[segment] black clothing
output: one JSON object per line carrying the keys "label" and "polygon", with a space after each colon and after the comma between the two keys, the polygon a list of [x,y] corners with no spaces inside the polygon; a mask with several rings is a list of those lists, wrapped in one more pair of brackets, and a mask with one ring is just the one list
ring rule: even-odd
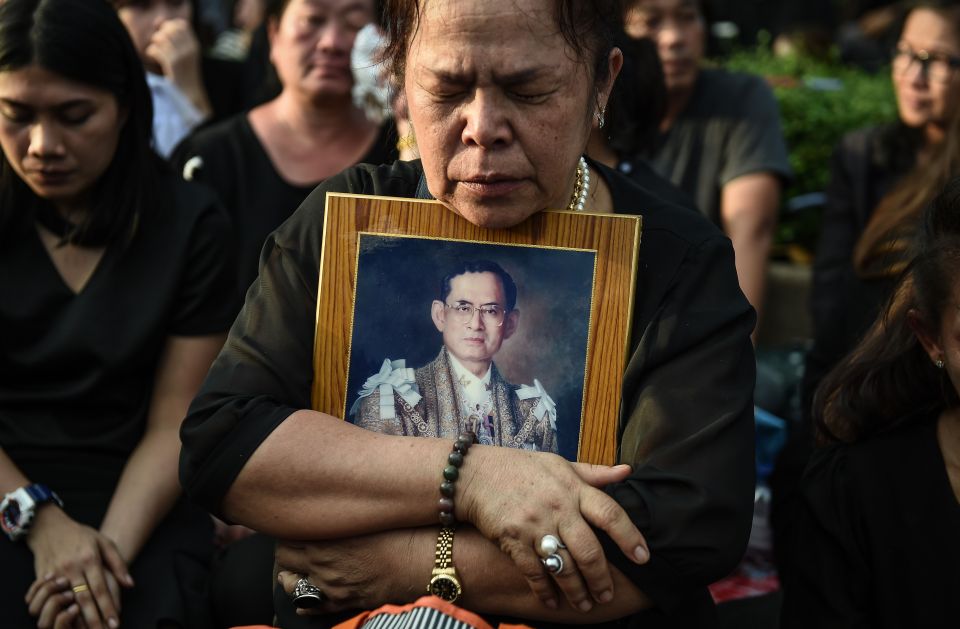
{"label": "black clothing", "polygon": [[797,493],[801,477],[812,453],[814,440],[811,416],[814,393],[822,380],[855,346],[876,318],[893,288],[894,280],[887,278],[863,279],[852,266],[854,249],[879,202],[912,167],[917,148],[915,132],[899,124],[858,129],[843,137],[832,158],[831,174],[814,268],[810,307],[813,326],[813,345],[807,354],[801,389],[802,422],[792,426],[788,440],[777,461],[770,483],[773,494],[771,520],[777,564],[782,570],[790,559],[783,554],[789,549],[790,529],[796,522],[793,512],[799,497]]}
{"label": "black clothing", "polygon": [[[630,514],[651,545],[652,560],[642,567],[626,559],[608,537],[598,532],[609,559],[656,600],[661,614],[694,617],[693,626],[709,618],[713,608],[705,587],[734,568],[744,549],[752,515],[754,482],[752,393],[755,370],[750,334],[756,317],[739,289],[730,241],[698,213],[667,205],[608,168],[592,164],[597,175],[608,181],[616,210],[644,215],[632,328],[631,355],[624,377],[619,459],[635,465],[630,479],[606,489]],[[216,361],[182,428],[181,480],[189,496],[215,511],[249,456],[280,422],[296,410],[310,407],[312,353],[325,192],[336,191],[414,198],[423,172],[418,162],[397,162],[389,166],[352,168],[322,184],[287,222],[268,238],[261,260],[261,270],[223,352]]]}
{"label": "black clothing", "polygon": [[697,207],[692,197],[663,176],[656,172],[646,160],[640,157],[635,157],[631,160],[621,161],[617,166],[617,170],[653,196],[666,202],[682,207],[697,211]]}
{"label": "black clothing", "polygon": [[811,308],[814,336],[814,344],[807,358],[804,380],[804,404],[809,410],[815,388],[823,378],[856,344],[876,318],[893,285],[893,279],[862,279],[853,268],[853,251],[879,202],[912,167],[916,149],[906,157],[890,155],[896,149],[892,135],[901,133],[893,126],[867,128],[849,133],[842,140],[834,154],[814,269]]}
{"label": "black clothing", "polygon": [[781,572],[785,592],[781,627],[855,628],[954,627],[960,614],[960,505],[951,487],[936,434],[936,420],[931,420],[897,430],[855,445],[831,447],[814,455],[803,481],[801,503],[788,552],[792,555],[788,569]]}
{"label": "black clothing", "polygon": [[[266,236],[287,219],[321,181],[301,186],[286,182],[276,169],[250,124],[248,114],[241,114],[219,124],[203,129],[180,144],[172,160],[186,178],[205,183],[216,191],[233,220],[237,255],[237,285],[241,299],[257,275],[257,263]],[[378,136],[363,161],[374,165],[396,160],[396,130],[389,120],[381,128]],[[190,162],[198,156],[203,163]]]}
{"label": "black clothing", "polygon": [[[0,247],[0,436],[0,446],[31,482],[45,483],[60,495],[71,518],[95,526],[100,524],[127,459],[143,436],[158,362],[168,337],[219,334],[228,329],[235,309],[231,278],[228,220],[217,205],[212,193],[168,175],[163,181],[164,198],[153,212],[141,212],[136,233],[129,243],[117,242],[109,245],[87,285],[76,295],[63,281],[48,254],[32,221],[19,221]],[[213,548],[209,517],[191,505],[177,506],[130,568],[140,587],[157,587],[149,603],[166,602],[167,606],[154,612],[189,621],[184,610],[201,592],[190,592],[191,584],[203,588],[203,566]],[[0,591],[0,610],[21,616],[4,616],[3,626],[36,626],[29,618],[22,598],[34,577],[32,556],[26,545],[0,538],[0,560],[6,579]],[[148,618],[136,615],[138,606],[124,598],[124,624],[148,627]],[[163,533],[166,525],[178,527]]]}

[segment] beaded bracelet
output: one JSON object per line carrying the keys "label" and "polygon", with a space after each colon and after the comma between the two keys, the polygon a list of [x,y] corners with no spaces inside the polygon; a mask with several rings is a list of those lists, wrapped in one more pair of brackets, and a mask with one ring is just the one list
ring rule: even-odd
{"label": "beaded bracelet", "polygon": [[459,477],[459,470],[470,447],[477,441],[475,433],[471,432],[464,432],[455,441],[451,452],[447,458],[447,464],[442,471],[443,481],[439,487],[441,496],[438,502],[440,523],[444,526],[449,527],[454,525],[456,521],[454,514],[454,502],[455,484]]}

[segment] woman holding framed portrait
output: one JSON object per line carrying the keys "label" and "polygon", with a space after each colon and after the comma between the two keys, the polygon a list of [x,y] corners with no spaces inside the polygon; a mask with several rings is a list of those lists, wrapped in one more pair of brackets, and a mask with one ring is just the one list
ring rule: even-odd
{"label": "woman holding framed portrait", "polygon": [[[285,540],[277,551],[281,585],[275,600],[282,626],[326,626],[340,613],[414,599],[428,590],[487,617],[523,618],[541,627],[556,623],[601,624],[637,615],[638,622],[701,625],[714,613],[706,586],[733,569],[746,545],[753,507],[753,311],[739,291],[730,240],[698,214],[663,202],[611,170],[583,157],[593,127],[604,124],[604,109],[622,60],[611,39],[620,29],[616,2],[559,0],[387,1],[383,18],[389,70],[405,94],[423,161],[353,168],[323,183],[266,242],[256,283],[182,430],[181,479],[188,494],[222,516]],[[310,410],[315,317],[326,195],[329,191],[435,200],[476,226],[508,229],[549,208],[643,215],[628,362],[624,373],[618,441],[620,467],[575,465],[554,454],[473,444],[467,439],[443,439],[379,434]],[[470,329],[482,328],[484,303],[471,303]],[[292,600],[314,608],[295,614]]]}

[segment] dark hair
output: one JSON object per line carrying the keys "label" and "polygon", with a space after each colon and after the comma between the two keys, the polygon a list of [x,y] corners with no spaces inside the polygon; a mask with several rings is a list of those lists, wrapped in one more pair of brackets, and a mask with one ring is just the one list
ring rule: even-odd
{"label": "dark hair", "polygon": [[908,323],[910,311],[918,313],[926,330],[939,335],[945,311],[950,305],[960,278],[960,178],[954,178],[925,211],[919,225],[915,256],[905,270],[881,315],[847,359],[830,373],[817,391],[814,403],[814,420],[820,441],[856,442],[906,423],[925,420],[932,414],[960,404],[960,399],[945,371],[934,366]]}
{"label": "dark hair", "polygon": [[[113,94],[126,117],[112,161],[94,188],[91,211],[68,240],[106,243],[122,237],[129,237],[135,227],[137,213],[154,200],[155,177],[158,171],[157,160],[151,149],[153,107],[142,65],[128,33],[112,8],[101,0],[6,0],[0,4],[0,72],[14,71],[34,64],[70,80],[105,90]],[[5,155],[0,154],[0,234],[15,221],[26,218],[25,208],[35,207],[38,199],[13,170]]]}
{"label": "dark hair", "polygon": [[633,39],[624,34],[617,39],[616,44],[622,50],[624,62],[619,76],[613,87],[607,104],[606,115],[607,144],[621,160],[631,159],[638,153],[653,147],[659,135],[659,125],[666,111],[667,93],[661,62],[654,42],[648,38]]}
{"label": "dark hair", "polygon": [[451,268],[441,281],[439,297],[440,301],[445,302],[451,291],[451,281],[458,276],[468,273],[492,273],[498,277],[503,287],[506,301],[505,308],[509,311],[515,309],[517,297],[517,287],[511,276],[497,263],[487,260],[462,261],[459,265]]}
{"label": "dark hair", "polygon": [[[585,63],[591,68],[595,83],[604,83],[609,77],[608,56],[614,45],[614,37],[622,31],[622,0],[554,0],[555,14],[558,30],[574,53],[578,61]],[[383,58],[396,85],[402,85],[405,69],[405,62],[409,44],[415,35],[419,26],[421,5],[430,0],[384,0],[380,24],[386,40]]]}
{"label": "dark hair", "polygon": [[[855,270],[862,277],[895,277],[904,267],[904,253],[907,249],[916,223],[923,209],[956,173],[960,172],[960,111],[951,113],[944,139],[934,149],[930,159],[921,164],[915,164],[917,154],[923,145],[922,130],[908,128],[901,122],[892,126],[881,135],[881,159],[893,170],[913,169],[879,201],[855,247],[853,257]],[[922,0],[907,5],[905,16],[916,9],[928,9],[939,13],[953,25],[955,36],[960,43],[960,0]]]}

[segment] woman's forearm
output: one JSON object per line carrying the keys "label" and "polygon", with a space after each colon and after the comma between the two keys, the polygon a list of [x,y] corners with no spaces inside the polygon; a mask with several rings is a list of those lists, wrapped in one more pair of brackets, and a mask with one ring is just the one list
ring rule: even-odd
{"label": "woman's forearm", "polygon": [[29,480],[9,457],[4,450],[0,446],[0,499],[5,494],[13,491],[18,488],[29,484]]}
{"label": "woman's forearm", "polygon": [[194,337],[169,337],[158,365],[144,436],[132,453],[117,484],[101,526],[101,532],[115,542],[128,564],[133,560],[153,531],[175,502],[180,492],[177,470],[180,446],[179,429],[187,410],[215,356],[223,344],[224,336],[219,334]]}
{"label": "woman's forearm", "polygon": [[179,495],[180,491],[175,464],[179,451],[178,431],[174,428],[152,430],[146,434],[128,460],[111,500],[100,528],[101,532],[115,543],[128,564],[132,562],[156,527],[169,511]]}
{"label": "woman's forearm", "polygon": [[[331,416],[311,411],[298,411],[282,422],[254,452],[227,493],[222,506],[225,516],[233,521],[283,539],[328,539],[353,536],[376,531],[425,525],[437,521],[440,475],[452,446],[451,440],[388,436],[365,430]],[[457,493],[473,470],[492,453],[477,445],[467,455]]]}

